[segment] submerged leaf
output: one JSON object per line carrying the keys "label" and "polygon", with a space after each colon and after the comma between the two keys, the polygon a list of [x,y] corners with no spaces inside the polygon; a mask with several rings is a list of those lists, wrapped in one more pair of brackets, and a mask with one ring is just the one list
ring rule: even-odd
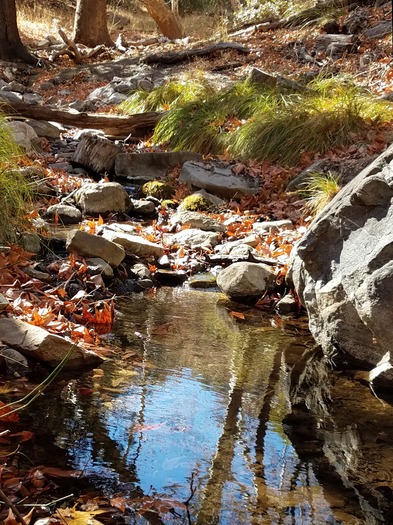
{"label": "submerged leaf", "polygon": [[102,523],[94,518],[94,516],[101,514],[105,512],[104,510],[82,511],[75,510],[75,508],[67,508],[65,509],[57,509],[56,515],[60,518],[63,523],[67,523],[67,525],[102,525]]}

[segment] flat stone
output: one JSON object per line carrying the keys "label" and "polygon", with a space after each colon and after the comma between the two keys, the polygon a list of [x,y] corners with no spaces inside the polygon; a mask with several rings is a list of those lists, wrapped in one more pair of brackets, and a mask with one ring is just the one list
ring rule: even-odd
{"label": "flat stone", "polygon": [[206,190],[221,197],[230,198],[237,196],[255,194],[259,189],[259,183],[257,178],[233,173],[230,166],[218,163],[186,162],[183,166],[179,177],[179,181],[187,183],[198,188]]}
{"label": "flat stone", "polygon": [[128,179],[140,183],[154,180],[165,177],[170,169],[178,165],[182,165],[187,161],[193,160],[197,161],[203,159],[201,154],[189,152],[154,152],[152,153],[121,153],[117,155],[115,163],[115,171],[116,177]]}
{"label": "flat stone", "polygon": [[260,237],[254,234],[251,234],[244,238],[232,241],[226,242],[215,247],[215,252],[222,254],[228,254],[236,247],[243,245],[247,245],[255,248],[260,242]]}
{"label": "flat stone", "polygon": [[17,350],[27,357],[44,362],[53,367],[57,366],[72,347],[74,348],[73,353],[64,366],[65,369],[77,369],[98,364],[102,362],[102,358],[93,352],[89,351],[62,337],[57,335],[51,334],[42,328],[17,319],[3,318],[0,321],[0,339],[4,344]]}
{"label": "flat stone", "polygon": [[184,210],[180,210],[170,218],[170,224],[175,225],[179,224],[190,228],[199,229],[205,231],[225,232],[225,227],[222,222],[207,215],[202,213]]}
{"label": "flat stone", "polygon": [[176,270],[158,269],[155,274],[155,278],[158,283],[162,285],[173,286],[177,286],[183,283],[187,280],[187,275],[184,271],[180,270]]}
{"label": "flat stone", "polygon": [[216,280],[216,276],[211,273],[199,273],[191,276],[188,280],[188,285],[192,288],[204,288],[202,289],[214,287],[217,285]]}
{"label": "flat stone", "polygon": [[165,236],[165,243],[171,245],[187,246],[195,249],[199,247],[213,247],[217,245],[220,241],[220,234],[216,232],[204,231],[197,229],[190,228],[181,231],[175,234]]}
{"label": "flat stone", "polygon": [[127,252],[140,257],[148,257],[152,256],[157,257],[161,257],[164,252],[163,246],[149,241],[140,236],[128,234],[123,232],[106,229],[103,233],[103,238],[107,239],[122,246]]}
{"label": "flat stone", "polygon": [[80,230],[74,230],[67,235],[66,247],[71,252],[75,252],[80,255],[87,257],[99,257],[105,261],[113,267],[117,267],[122,262],[125,257],[125,252],[123,247],[103,237],[87,233]]}
{"label": "flat stone", "polygon": [[8,101],[12,103],[13,102],[21,102],[23,101],[23,97],[21,94],[13,92],[3,91],[1,89],[0,94],[0,100]]}
{"label": "flat stone", "polygon": [[252,226],[253,231],[258,234],[269,233],[273,232],[276,233],[283,230],[293,230],[295,225],[289,220],[279,220],[277,221],[271,221],[255,222]]}

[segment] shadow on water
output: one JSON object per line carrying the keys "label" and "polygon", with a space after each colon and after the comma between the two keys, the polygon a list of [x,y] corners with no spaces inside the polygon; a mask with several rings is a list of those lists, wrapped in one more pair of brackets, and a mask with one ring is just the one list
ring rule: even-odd
{"label": "shadow on water", "polygon": [[[372,396],[368,388],[327,370],[317,358],[305,369],[304,364],[315,355],[308,332],[297,327],[279,326],[262,312],[251,308],[245,312],[245,319],[230,315],[228,305],[218,293],[162,288],[154,294],[136,295],[118,305],[119,313],[111,342],[116,355],[101,368],[63,386],[56,399],[45,395],[35,407],[32,424],[37,434],[34,462],[50,464],[61,453],[69,465],[82,471],[95,486],[109,494],[120,494],[132,498],[166,498],[174,508],[169,512],[162,513],[156,522],[168,524],[227,525],[289,524],[294,525],[343,524],[350,525],[383,523],[393,511],[391,507],[393,453],[387,448],[393,437],[392,407]],[[144,524],[146,518],[136,512],[129,523]]]}

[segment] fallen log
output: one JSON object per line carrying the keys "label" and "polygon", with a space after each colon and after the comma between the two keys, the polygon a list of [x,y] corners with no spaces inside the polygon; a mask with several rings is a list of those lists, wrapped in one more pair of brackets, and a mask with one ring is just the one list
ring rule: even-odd
{"label": "fallen log", "polygon": [[163,113],[153,112],[149,112],[125,116],[118,116],[103,114],[92,114],[70,110],[60,110],[38,105],[33,105],[22,102],[7,102],[2,108],[6,116],[32,118],[32,119],[52,121],[78,128],[85,128],[101,130],[107,135],[117,138],[124,138],[128,136],[143,137],[148,132],[153,129],[160,119]]}
{"label": "fallen log", "polygon": [[240,44],[233,42],[222,42],[201,48],[189,49],[177,52],[171,51],[164,53],[151,54],[142,61],[147,64],[172,64],[192,59],[196,57],[205,56],[220,51],[232,49],[241,53],[248,54],[251,52],[249,48]]}

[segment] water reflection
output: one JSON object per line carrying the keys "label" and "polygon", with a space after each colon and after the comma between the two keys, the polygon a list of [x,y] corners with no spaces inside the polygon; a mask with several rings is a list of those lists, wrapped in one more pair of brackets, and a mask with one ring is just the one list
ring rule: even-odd
{"label": "water reflection", "polygon": [[[62,391],[60,404],[42,402],[36,421],[37,431],[43,433],[43,421],[48,434],[56,435],[56,446],[67,450],[71,465],[95,479],[97,485],[112,493],[139,496],[156,494],[160,497],[173,498],[175,511],[161,516],[161,524],[186,523],[228,525],[287,524],[306,525],[345,523],[350,524],[362,523],[344,511],[345,501],[332,505],[314,473],[312,461],[301,461],[284,431],[282,421],[290,409],[288,399],[289,368],[299,359],[304,350],[295,333],[273,327],[270,319],[255,309],[247,312],[245,320],[232,318],[220,294],[179,289],[160,289],[153,295],[137,295],[121,304],[113,342],[119,349],[114,359],[104,365],[102,373],[94,372],[82,380],[72,382]],[[189,516],[181,504],[176,508],[176,502],[188,502]],[[144,518],[136,514],[135,523],[145,523]],[[340,518],[335,507],[340,507]]]}

